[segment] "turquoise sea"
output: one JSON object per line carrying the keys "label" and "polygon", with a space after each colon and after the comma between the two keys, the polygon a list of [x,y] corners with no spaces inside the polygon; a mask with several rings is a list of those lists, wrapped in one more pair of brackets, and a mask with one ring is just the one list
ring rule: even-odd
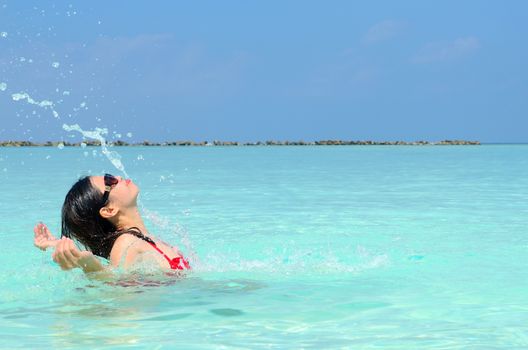
{"label": "turquoise sea", "polygon": [[65,193],[80,175],[109,173],[120,174],[97,148],[0,148],[0,241],[2,246],[0,276],[0,349],[72,348],[201,349],[528,349],[528,145],[484,145],[476,146],[226,147],[116,147],[128,174],[141,188],[140,201],[152,232],[182,248],[192,260],[193,270],[186,278],[132,286],[111,285],[88,279],[79,271],[62,272],[51,260],[50,253],[40,251],[32,246],[32,226],[40,220],[48,224],[54,233],[59,234],[60,210]]}

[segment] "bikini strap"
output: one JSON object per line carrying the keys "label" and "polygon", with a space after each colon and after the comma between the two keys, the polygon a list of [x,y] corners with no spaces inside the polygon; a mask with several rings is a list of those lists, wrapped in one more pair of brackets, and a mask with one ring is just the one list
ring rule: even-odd
{"label": "bikini strap", "polygon": [[155,242],[151,239],[150,238],[145,236],[138,227],[131,227],[127,229],[120,232],[122,234],[130,234],[135,236],[145,241],[150,244],[154,244],[155,246]]}
{"label": "bikini strap", "polygon": [[189,263],[182,257],[177,257],[171,260],[162,250],[158,248],[155,242],[151,239],[143,234],[139,228],[136,227],[132,227],[123,231],[122,234],[126,233],[131,234],[143,240],[148,243],[166,259],[170,265],[171,269],[176,269],[181,270],[186,269],[190,269]]}

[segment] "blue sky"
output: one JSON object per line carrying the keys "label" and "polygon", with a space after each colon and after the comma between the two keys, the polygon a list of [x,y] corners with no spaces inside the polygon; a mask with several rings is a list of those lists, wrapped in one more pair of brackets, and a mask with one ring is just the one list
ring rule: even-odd
{"label": "blue sky", "polygon": [[[310,140],[329,139],[414,140],[469,139],[487,142],[527,142],[528,118],[528,45],[527,2],[457,1],[372,1],[368,2],[336,1],[220,1],[185,2],[169,1],[145,2],[134,1],[39,2],[0,1],[0,80],[6,90],[0,92],[0,139],[67,140],[72,135],[62,129],[62,125],[77,123],[86,130],[104,126],[127,141],[150,140]],[[36,102],[51,101],[60,117],[55,119],[50,108],[27,103],[27,99],[13,101],[12,94],[26,93]]]}

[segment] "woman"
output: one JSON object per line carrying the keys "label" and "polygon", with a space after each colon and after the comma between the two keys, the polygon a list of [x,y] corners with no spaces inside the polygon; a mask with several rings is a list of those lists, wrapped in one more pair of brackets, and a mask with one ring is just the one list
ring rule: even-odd
{"label": "woman", "polygon": [[[75,183],[67,194],[62,209],[62,226],[61,239],[56,239],[42,222],[34,227],[34,245],[43,250],[54,246],[53,260],[64,270],[80,268],[87,273],[102,271],[107,269],[96,256],[108,259],[112,267],[120,267],[126,269],[148,258],[154,258],[155,264],[162,270],[185,270],[190,269],[189,264],[177,249],[157,239],[148,232],[137,207],[137,200],[139,189],[131,180],[106,174],[103,176],[82,177]],[[81,243],[87,250],[79,250],[74,243],[72,238]]]}

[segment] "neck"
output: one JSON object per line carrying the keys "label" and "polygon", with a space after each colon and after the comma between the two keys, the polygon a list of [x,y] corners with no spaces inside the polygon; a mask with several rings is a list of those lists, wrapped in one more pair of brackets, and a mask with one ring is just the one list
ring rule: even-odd
{"label": "neck", "polygon": [[129,229],[127,228],[136,227],[140,229],[143,234],[149,234],[146,228],[142,218],[137,207],[127,209],[121,209],[120,213],[117,215],[116,222],[114,223],[118,230]]}

